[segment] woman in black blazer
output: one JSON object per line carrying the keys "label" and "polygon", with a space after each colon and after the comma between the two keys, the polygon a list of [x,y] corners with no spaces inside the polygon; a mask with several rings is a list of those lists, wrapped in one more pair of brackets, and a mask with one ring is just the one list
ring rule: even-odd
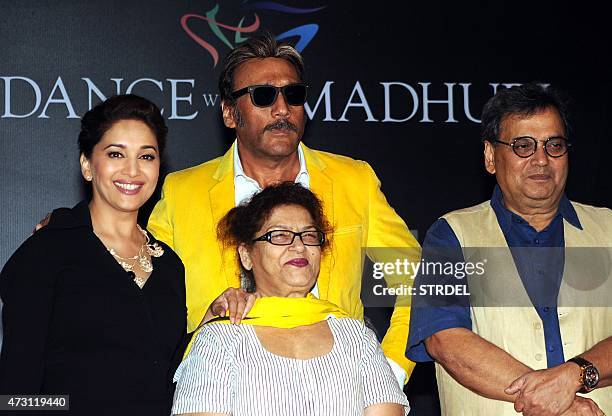
{"label": "woman in black blazer", "polygon": [[158,108],[146,99],[132,95],[111,97],[85,114],[79,139],[81,169],[83,176],[92,185],[92,200],[80,203],[73,208],[55,210],[48,225],[29,238],[8,261],[0,276],[0,295],[4,304],[2,313],[4,334],[0,363],[0,394],[68,394],[70,411],[61,414],[86,415],[169,415],[173,392],[172,377],[182,355],[186,336],[186,308],[183,264],[175,253],[163,243],[156,240],[137,224],[138,209],[151,197],[157,184],[161,155],[164,147],[167,129]]}

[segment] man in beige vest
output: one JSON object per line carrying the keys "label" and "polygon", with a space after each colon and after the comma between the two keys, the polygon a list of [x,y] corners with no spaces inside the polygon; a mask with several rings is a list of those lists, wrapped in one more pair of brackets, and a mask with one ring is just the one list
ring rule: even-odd
{"label": "man in beige vest", "polygon": [[564,193],[568,169],[568,132],[565,106],[554,91],[536,84],[528,84],[498,92],[484,107],[482,118],[485,169],[496,177],[497,185],[490,201],[445,215],[433,224],[425,238],[422,263],[439,261],[455,265],[455,270],[467,270],[470,262],[476,265],[466,279],[451,272],[427,274],[424,266],[415,283],[416,294],[432,293],[420,289],[434,287],[432,278],[439,278],[438,285],[459,281],[464,287],[465,296],[443,297],[441,292],[427,298],[413,297],[407,356],[414,361],[435,361],[441,407],[443,415],[512,415],[521,412],[525,415],[601,415],[612,412],[612,279],[611,269],[612,211],[568,201]]}

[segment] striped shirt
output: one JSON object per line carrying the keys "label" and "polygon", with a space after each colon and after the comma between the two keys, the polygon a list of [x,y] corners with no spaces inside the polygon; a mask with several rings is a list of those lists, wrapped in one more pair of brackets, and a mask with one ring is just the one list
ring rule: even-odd
{"label": "striped shirt", "polygon": [[234,416],[258,415],[267,416],[352,416],[363,415],[365,407],[381,403],[397,403],[403,405],[407,416],[409,409],[408,401],[401,390],[373,332],[360,321],[348,318],[338,319],[331,316],[327,321],[334,339],[334,344],[330,352],[325,355],[305,360],[278,356],[265,349],[261,344],[252,326],[243,324],[238,326],[216,323],[205,325],[194,341],[192,349],[175,374],[174,379],[177,383],[172,412],[176,414],[203,412],[224,413]]}

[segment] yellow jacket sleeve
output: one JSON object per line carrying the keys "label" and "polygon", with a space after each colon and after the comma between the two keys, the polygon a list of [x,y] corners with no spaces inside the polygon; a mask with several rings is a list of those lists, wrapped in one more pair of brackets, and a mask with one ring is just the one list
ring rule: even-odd
{"label": "yellow jacket sleeve", "polygon": [[[368,257],[373,261],[389,261],[400,256],[411,261],[418,261],[420,257],[420,246],[402,219],[388,203],[380,188],[380,181],[370,166],[364,162],[369,172],[369,224],[368,235],[366,244]],[[410,315],[410,306],[396,306],[392,315],[389,327],[382,343],[382,348],[386,356],[391,359],[403,368],[407,375],[406,382],[410,376],[416,364],[406,358],[405,353],[408,340],[408,335]],[[412,282],[412,276],[402,276],[401,279],[386,278],[388,286],[396,285],[400,282]]]}

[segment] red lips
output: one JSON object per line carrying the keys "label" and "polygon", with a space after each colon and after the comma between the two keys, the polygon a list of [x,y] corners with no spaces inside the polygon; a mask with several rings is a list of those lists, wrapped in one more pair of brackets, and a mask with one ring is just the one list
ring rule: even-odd
{"label": "red lips", "polygon": [[284,263],[286,264],[298,267],[306,267],[309,263],[309,261],[305,258],[296,258]]}
{"label": "red lips", "polygon": [[122,181],[118,180],[113,182],[117,190],[122,193],[128,195],[134,195],[138,193],[142,188],[145,182],[139,181]]}

